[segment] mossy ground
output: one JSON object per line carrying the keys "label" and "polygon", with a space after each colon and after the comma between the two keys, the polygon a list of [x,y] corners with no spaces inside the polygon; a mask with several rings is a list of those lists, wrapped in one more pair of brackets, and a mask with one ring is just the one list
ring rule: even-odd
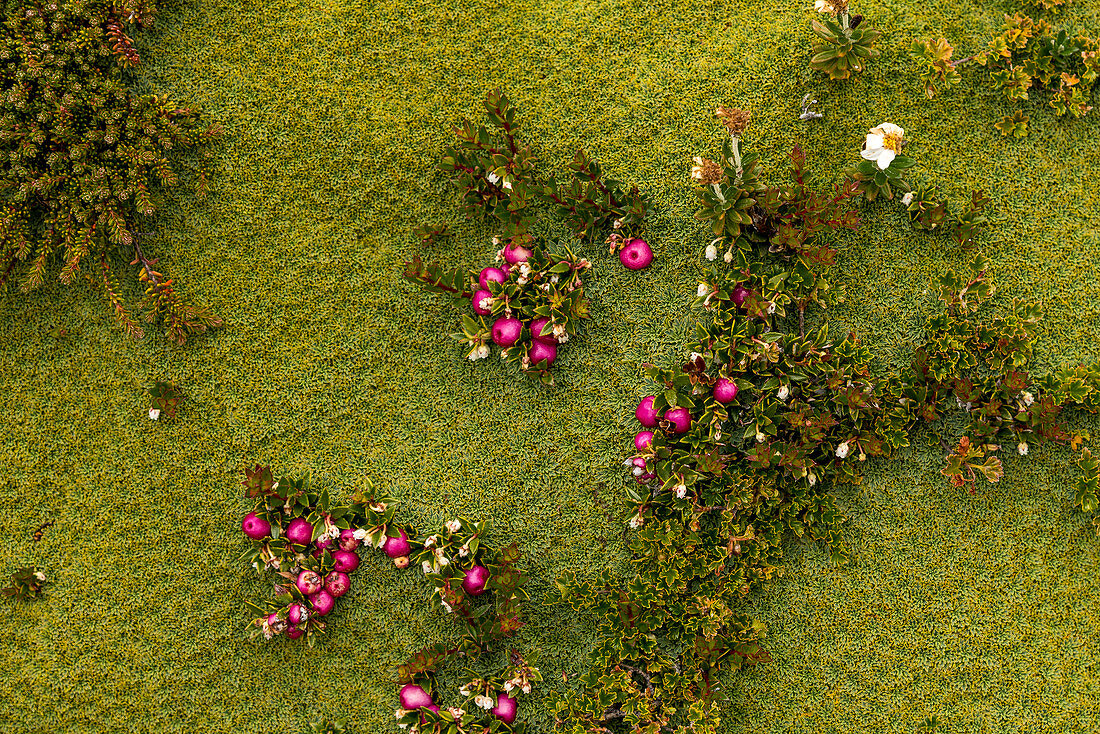
{"label": "mossy ground", "polygon": [[[959,204],[974,186],[990,192],[998,225],[980,237],[1004,305],[1014,296],[1042,299],[1047,316],[1036,359],[1040,367],[1098,359],[1100,117],[1058,121],[1039,96],[1026,106],[1034,132],[1022,143],[1002,139],[992,124],[1010,111],[979,72],[968,70],[962,85],[928,102],[906,51],[913,38],[946,35],[966,57],[1022,2],[874,2],[858,8],[884,33],[881,56],[859,80],[833,85],[808,72],[810,4],[527,0],[229,3],[187,0],[164,12],[147,45],[141,83],[204,107],[226,130],[213,198],[175,200],[149,226],[152,248],[189,293],[227,318],[228,327],[175,349],[157,335],[131,342],[110,323],[101,293],[52,283],[29,297],[9,291],[0,302],[0,569],[37,562],[53,579],[46,601],[6,605],[0,617],[0,727],[4,732],[299,732],[316,715],[349,715],[356,733],[390,731],[396,699],[392,670],[411,650],[454,633],[419,578],[368,556],[321,652],[244,640],[242,600],[266,592],[240,563],[241,468],[255,461],[313,474],[315,482],[343,489],[365,474],[404,501],[401,519],[427,529],[456,514],[494,519],[500,541],[517,536],[528,556],[533,601],[521,645],[540,650],[549,688],[583,669],[590,629],[560,608],[542,605],[562,569],[619,563],[621,556],[621,471],[634,401],[649,390],[636,365],[682,358],[705,232],[694,220],[687,162],[721,144],[711,113],[717,104],[745,107],[755,115],[745,143],[762,155],[771,181],[783,175],[790,146],[803,145],[822,184],[854,162],[866,128],[888,119],[908,129],[917,181],[936,183]],[[1100,542],[1069,502],[1075,475],[1069,450],[1051,447],[1008,461],[1005,480],[970,497],[939,477],[940,448],[916,447],[870,467],[864,485],[837,491],[851,518],[852,567],[832,568],[819,548],[792,544],[784,578],[745,603],[768,624],[773,663],[728,679],[727,732],[910,732],[926,715],[937,714],[949,732],[1094,732],[1100,725]],[[451,221],[456,235],[427,257],[480,268],[491,256],[488,227],[459,220],[455,192],[433,166],[460,116],[479,116],[482,95],[502,85],[522,112],[523,135],[557,171],[582,146],[618,178],[639,183],[658,203],[650,238],[658,257],[648,272],[628,273],[595,244],[585,249],[598,263],[588,333],[561,351],[557,387],[546,389],[494,361],[470,365],[445,335],[458,323],[453,308],[400,280],[401,262],[419,249],[409,230],[420,221]],[[914,234],[895,204],[866,206],[864,227],[838,239],[832,333],[858,332],[888,367],[902,362],[936,303],[930,280],[970,257],[945,241]],[[157,377],[176,380],[190,396],[176,421],[149,422],[143,386]],[[1100,29],[1098,5],[1080,0],[1058,21],[1079,29]],[[811,125],[795,121],[803,93],[814,93],[827,117]],[[538,700],[523,704],[522,718],[548,731],[549,719]],[[58,520],[36,545],[30,533],[51,515]]]}

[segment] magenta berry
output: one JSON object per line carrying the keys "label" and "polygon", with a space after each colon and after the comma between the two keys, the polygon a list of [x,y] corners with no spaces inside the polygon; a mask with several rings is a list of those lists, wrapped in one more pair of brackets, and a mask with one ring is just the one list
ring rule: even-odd
{"label": "magenta berry", "polygon": [[742,306],[750,294],[751,291],[738,284],[735,288],[732,294],[732,299],[738,307]]}
{"label": "magenta berry", "polygon": [[305,623],[308,619],[308,609],[304,606],[295,602],[288,607],[287,620],[293,625],[300,625]]}
{"label": "magenta berry", "polygon": [[642,469],[646,469],[647,462],[645,458],[640,457],[636,457],[631,461],[634,467]]}
{"label": "magenta berry", "polygon": [[[544,317],[532,321],[530,325],[531,335],[534,340],[549,344],[556,345],[557,341],[550,328],[546,328],[550,325],[550,319]],[[545,329],[546,334],[542,334]]]}
{"label": "magenta berry", "polygon": [[312,607],[314,616],[325,616],[331,612],[335,605],[335,599],[332,594],[322,589],[308,597]]}
{"label": "magenta berry", "polygon": [[678,434],[683,433],[689,430],[691,423],[691,416],[687,409],[682,407],[671,409],[665,412],[664,419],[668,421],[672,424],[672,431]]}
{"label": "magenta berry", "polygon": [[513,265],[525,262],[534,254],[531,250],[513,242],[506,246],[504,253],[505,259],[508,263]]}
{"label": "magenta berry", "polygon": [[516,700],[504,693],[499,693],[495,707],[492,710],[492,714],[498,719],[507,724],[513,724],[516,718],[518,706]]}
{"label": "magenta berry", "polygon": [[349,551],[354,551],[360,546],[361,541],[355,537],[355,529],[344,529],[339,536],[339,545],[342,550]]}
{"label": "magenta berry", "polygon": [[494,343],[505,348],[513,346],[519,339],[522,332],[522,324],[519,320],[514,318],[503,317],[496,320],[493,325],[491,330]]}
{"label": "magenta berry", "polygon": [[462,585],[465,592],[471,596],[480,596],[486,589],[486,585],[489,578],[489,570],[483,566],[476,565],[466,572],[463,578]]}
{"label": "magenta berry", "polygon": [[502,283],[507,280],[507,273],[503,270],[499,268],[490,266],[483,269],[479,276],[479,286],[481,290],[489,291],[489,282]]}
{"label": "magenta berry", "polygon": [[636,409],[635,414],[637,420],[646,428],[652,428],[657,426],[659,418],[658,412],[652,407],[656,396],[647,396],[641,400]]}
{"label": "magenta berry", "polygon": [[344,595],[350,588],[350,578],[347,573],[334,570],[325,577],[324,584],[324,589],[330,593],[334,598],[338,598]]}
{"label": "magenta berry", "polygon": [[300,592],[307,596],[316,593],[322,589],[322,581],[320,575],[313,571],[308,569],[300,572],[296,581],[296,585]]}
{"label": "magenta berry", "polygon": [[471,299],[472,306],[476,313],[480,315],[491,315],[491,309],[482,307],[482,301],[485,299],[491,299],[492,295],[489,290],[481,289],[475,292]]}
{"label": "magenta berry", "polygon": [[358,568],[360,561],[358,554],[352,551],[346,551],[341,549],[337,549],[332,553],[333,563],[333,568],[337,571],[345,573],[353,572]]}
{"label": "magenta berry", "polygon": [[294,625],[289,625],[286,632],[287,636],[291,639],[298,639],[303,636],[304,630]]}
{"label": "magenta berry", "polygon": [[286,539],[293,544],[302,545],[307,545],[311,542],[313,535],[313,526],[304,518],[299,517],[291,521],[286,529]]}
{"label": "magenta berry", "polygon": [[536,365],[546,359],[547,367],[555,362],[557,349],[556,345],[540,341],[532,341],[528,355],[532,366]]}
{"label": "magenta berry", "polygon": [[736,385],[732,380],[722,377],[717,380],[714,386],[713,393],[715,399],[724,404],[732,402],[738,393],[738,389]]}
{"label": "magenta berry", "polygon": [[279,619],[277,611],[268,615],[267,621],[268,625],[273,628],[278,629],[286,623]]}
{"label": "magenta berry", "polygon": [[634,441],[635,449],[641,451],[648,449],[651,445],[654,435],[652,431],[641,431],[636,434]]}
{"label": "magenta berry", "polygon": [[634,239],[629,241],[620,253],[620,259],[623,265],[630,269],[635,270],[643,269],[649,266],[654,258],[652,252],[646,241],[639,239]]}
{"label": "magenta berry", "polygon": [[411,683],[404,686],[400,691],[399,697],[401,708],[408,710],[415,710],[433,705],[431,697],[424,689],[417,685]]}
{"label": "magenta berry", "polygon": [[242,529],[248,538],[255,540],[260,540],[269,536],[271,527],[269,522],[259,517],[254,511],[246,515],[242,522]]}
{"label": "magenta berry", "polygon": [[391,558],[395,559],[409,555],[411,548],[406,534],[403,530],[399,530],[399,537],[388,537],[383,547],[384,552]]}
{"label": "magenta berry", "polygon": [[332,539],[325,535],[324,539],[320,539],[320,538],[313,543],[314,547],[312,554],[313,558],[321,558],[321,557],[326,549],[332,550]]}

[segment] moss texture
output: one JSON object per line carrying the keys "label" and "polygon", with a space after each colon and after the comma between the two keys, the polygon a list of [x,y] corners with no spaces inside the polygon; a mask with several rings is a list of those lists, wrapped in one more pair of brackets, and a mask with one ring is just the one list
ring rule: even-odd
{"label": "moss texture", "polygon": [[[273,463],[340,490],[366,474],[404,501],[402,519],[427,529],[456,514],[494,518],[500,541],[517,535],[528,555],[533,600],[522,645],[540,649],[550,688],[583,669],[591,628],[543,602],[562,569],[617,564],[621,560],[620,471],[636,399],[648,391],[636,365],[682,358],[705,232],[692,220],[689,158],[717,150],[721,135],[710,114],[718,103],[749,108],[755,119],[745,138],[776,180],[793,143],[805,147],[823,184],[855,161],[865,130],[887,119],[908,129],[918,167],[910,179],[937,184],[959,204],[977,185],[990,192],[998,225],[980,237],[1006,305],[1014,295],[1040,298],[1048,313],[1036,360],[1043,366],[1098,358],[1100,117],[1058,121],[1041,98],[1028,104],[1033,134],[1023,142],[1008,142],[992,126],[1010,110],[977,70],[933,102],[925,99],[906,50],[914,38],[946,35],[964,57],[976,51],[1020,1],[875,2],[857,7],[881,30],[883,54],[859,80],[834,86],[809,73],[811,4],[574,0],[389,0],[229,4],[192,0],[165,11],[146,43],[141,84],[202,105],[226,130],[214,198],[171,201],[150,226],[152,247],[188,292],[226,318],[230,326],[177,350],[157,335],[130,342],[111,325],[100,293],[53,283],[29,297],[10,291],[0,304],[0,569],[38,563],[53,578],[46,601],[5,605],[0,621],[0,728],[5,732],[300,732],[315,715],[348,715],[357,733],[393,730],[393,669],[408,653],[453,631],[418,576],[367,557],[322,652],[243,639],[241,600],[266,591],[240,564],[241,468],[252,462]],[[833,568],[818,547],[792,545],[784,579],[746,602],[767,624],[774,663],[728,679],[727,732],[910,732],[926,715],[937,714],[949,732],[1093,732],[1100,722],[1100,542],[1070,505],[1072,454],[1052,446],[1007,463],[1008,477],[973,496],[951,489],[938,474],[940,449],[916,447],[871,469],[863,486],[841,490],[857,558],[850,568]],[[645,273],[628,273],[595,244],[586,248],[598,264],[588,333],[561,351],[557,387],[545,389],[497,362],[468,364],[445,334],[458,324],[455,309],[400,280],[401,262],[419,249],[409,230],[420,221],[450,220],[456,235],[426,257],[480,268],[491,256],[490,229],[458,219],[455,193],[433,166],[460,116],[480,115],[479,99],[501,84],[523,113],[523,135],[556,171],[582,146],[612,175],[641,185],[659,204],[650,237],[658,259]],[[962,266],[969,254],[911,231],[896,204],[865,207],[865,227],[838,238],[833,333],[856,330],[888,366],[900,364],[936,303],[928,284],[943,268]],[[142,387],[157,378],[177,380],[189,397],[175,422],[153,423]],[[1099,6],[1079,0],[1057,21],[1081,30],[1100,28]],[[803,93],[814,93],[827,117],[810,125],[795,120]],[[521,717],[547,732],[549,718],[538,698],[522,705]],[[53,515],[58,521],[33,545],[32,530]]]}

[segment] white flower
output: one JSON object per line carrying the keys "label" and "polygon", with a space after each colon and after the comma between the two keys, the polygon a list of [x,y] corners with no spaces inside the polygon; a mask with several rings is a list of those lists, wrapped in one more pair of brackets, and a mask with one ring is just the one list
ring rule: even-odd
{"label": "white flower", "polygon": [[758,431],[755,436],[756,442],[760,443],[764,442],[766,438],[765,434],[762,432]]}
{"label": "white flower", "polygon": [[490,349],[487,344],[483,344],[478,347],[478,357],[481,359],[487,358],[490,354]]}
{"label": "white flower", "polygon": [[495,247],[499,247],[501,243],[501,242],[498,236],[494,236],[492,239],[492,243]]}
{"label": "white flower", "polygon": [[867,135],[861,155],[864,159],[873,161],[880,170],[886,170],[900,151],[904,136],[904,129],[891,123],[884,123],[879,126],[871,129]]}
{"label": "white flower", "polygon": [[521,285],[525,285],[528,281],[528,280],[527,276],[523,275],[522,275],[517,278],[517,284]]}
{"label": "white flower", "polygon": [[716,429],[714,433],[714,440],[717,441],[721,439],[722,435],[720,430]]}
{"label": "white flower", "polygon": [[1023,401],[1026,406],[1031,406],[1034,402],[1034,395],[1028,391],[1024,391],[1021,396]]}
{"label": "white flower", "polygon": [[644,470],[640,467],[635,467],[632,471],[632,472],[635,477],[641,476],[644,472]]}
{"label": "white flower", "polygon": [[865,453],[862,450],[861,452],[858,456],[858,460],[862,462],[863,461],[865,461],[867,457]]}
{"label": "white flower", "polygon": [[506,181],[503,183],[502,187],[507,190],[512,190],[512,185],[511,181]]}
{"label": "white flower", "polygon": [[484,695],[475,696],[474,700],[477,706],[487,710],[493,708],[494,706],[493,700]]}
{"label": "white flower", "polygon": [[613,225],[613,229],[619,229],[623,226],[624,222],[622,217],[621,217],[614,220]]}
{"label": "white flower", "polygon": [[462,528],[461,522],[457,519],[455,519],[444,524],[448,531],[452,533],[458,532]]}
{"label": "white flower", "polygon": [[549,293],[551,289],[551,285],[548,283],[544,283],[539,286],[539,287],[541,291],[545,293]]}
{"label": "white flower", "polygon": [[723,257],[724,262],[728,264],[732,262],[733,258],[732,250],[728,250]]}
{"label": "white flower", "polygon": [[400,719],[404,717],[404,716],[409,712],[402,708],[395,709],[395,719]]}
{"label": "white flower", "polygon": [[488,174],[487,178],[491,184],[495,185],[499,183],[501,179],[499,175],[494,172]]}
{"label": "white flower", "polygon": [[446,602],[445,601],[441,601],[441,603],[443,607],[448,613],[452,613],[453,612],[453,608]]}
{"label": "white flower", "polygon": [[364,529],[360,528],[353,531],[353,536],[357,541],[362,541],[367,538],[368,532]]}
{"label": "white flower", "polygon": [[832,13],[833,9],[830,3],[826,0],[815,0],[814,7],[816,12],[828,13]]}
{"label": "white flower", "polygon": [[41,582],[46,580],[46,577],[44,573],[40,571],[38,571],[34,573],[34,575],[37,580]]}
{"label": "white flower", "polygon": [[776,310],[776,303],[773,301],[768,305],[766,310],[768,314],[774,314]]}
{"label": "white flower", "polygon": [[677,498],[682,499],[686,496],[687,492],[687,487],[681,483],[674,488],[675,494]]}
{"label": "white flower", "polygon": [[848,442],[842,442],[837,448],[835,453],[837,457],[843,459],[849,454],[850,448]]}
{"label": "white flower", "polygon": [[515,685],[513,681],[509,680],[504,683],[503,686],[505,692],[509,693],[514,689]]}
{"label": "white flower", "polygon": [[437,544],[439,540],[439,535],[432,535],[427,538],[424,542],[424,547],[427,548],[431,547]]}
{"label": "white flower", "polygon": [[149,413],[149,418],[152,420],[158,420],[161,411],[158,409],[150,408]]}
{"label": "white flower", "polygon": [[528,275],[531,273],[531,269],[530,265],[526,262],[519,263],[519,272],[523,275]]}
{"label": "white flower", "polygon": [[815,474],[810,473],[806,476],[811,487],[816,484],[817,478]]}
{"label": "white flower", "polygon": [[461,686],[459,691],[461,695],[465,696],[469,696],[470,694],[469,684]]}
{"label": "white flower", "polygon": [[1024,456],[1028,455],[1029,445],[1025,442],[1020,442],[1017,448],[1019,455]]}
{"label": "white flower", "polygon": [[469,554],[469,548],[467,544],[465,544],[459,549],[458,553],[459,557],[467,557]]}
{"label": "white flower", "polygon": [[705,283],[700,283],[697,289],[697,297],[703,297],[707,296],[710,291],[710,287]]}
{"label": "white flower", "polygon": [[914,196],[913,192],[908,192],[901,199],[901,204],[907,207],[912,203]]}
{"label": "white flower", "polygon": [[[259,562],[255,561],[251,564],[254,569],[254,570],[259,571],[258,563]],[[265,568],[267,564],[265,562]]]}
{"label": "white flower", "polygon": [[694,362],[694,361],[702,356],[700,353],[696,352],[692,352],[689,357],[689,362]]}
{"label": "white flower", "polygon": [[550,283],[554,284],[558,283],[560,278],[558,274],[551,274],[550,279],[549,277]]}
{"label": "white flower", "polygon": [[781,385],[777,391],[777,398],[782,401],[785,401],[789,396],[789,388],[785,385]]}
{"label": "white flower", "polygon": [[552,335],[560,342],[568,341],[568,336],[566,332],[566,327],[562,324],[555,324],[552,328]]}
{"label": "white flower", "polygon": [[706,259],[710,261],[714,261],[717,257],[717,248],[713,244],[707,246],[705,252]]}
{"label": "white flower", "polygon": [[521,689],[525,694],[529,694],[531,691],[531,687],[530,683],[524,683],[522,684]]}
{"label": "white flower", "polygon": [[634,529],[640,528],[644,523],[644,519],[639,515],[633,516],[629,522],[630,527]]}
{"label": "white flower", "polygon": [[422,562],[422,570],[425,575],[431,573],[433,566],[427,559]]}

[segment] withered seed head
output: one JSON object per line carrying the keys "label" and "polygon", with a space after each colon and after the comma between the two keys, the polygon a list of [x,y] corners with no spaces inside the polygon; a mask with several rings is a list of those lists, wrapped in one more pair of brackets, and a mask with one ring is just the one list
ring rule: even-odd
{"label": "withered seed head", "polygon": [[751,118],[751,114],[747,111],[735,108],[728,108],[719,106],[715,113],[722,123],[733,136],[740,136],[747,127]]}

